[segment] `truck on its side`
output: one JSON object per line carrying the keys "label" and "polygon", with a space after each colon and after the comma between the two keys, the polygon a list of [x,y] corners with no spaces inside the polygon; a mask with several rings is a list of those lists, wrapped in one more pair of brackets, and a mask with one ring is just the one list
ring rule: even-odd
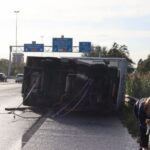
{"label": "truck on its side", "polygon": [[26,65],[24,69],[24,76],[22,88],[23,102],[24,105],[33,106],[44,106],[53,108],[54,107],[61,109],[62,107],[73,110],[76,109],[80,110],[103,111],[111,111],[121,109],[124,103],[125,87],[126,76],[127,68],[127,63],[126,59],[122,58],[111,58],[91,57],[69,58],[42,57],[28,57]]}

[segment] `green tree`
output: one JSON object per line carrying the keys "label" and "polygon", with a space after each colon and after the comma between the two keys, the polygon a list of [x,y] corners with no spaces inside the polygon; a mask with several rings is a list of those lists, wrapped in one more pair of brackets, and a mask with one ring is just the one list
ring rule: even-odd
{"label": "green tree", "polygon": [[148,55],[147,59],[144,60],[140,59],[137,66],[137,71],[141,73],[145,73],[150,72],[150,55]]}
{"label": "green tree", "polygon": [[129,58],[129,54],[128,47],[125,45],[120,45],[115,42],[113,43],[115,44],[113,44],[111,49],[109,51],[107,56],[110,57],[115,57],[126,58],[126,59],[131,66],[133,65],[131,64],[135,64],[134,63],[130,57]]}
{"label": "green tree", "polygon": [[115,42],[113,43],[115,44],[113,44],[111,49],[110,49],[108,53],[108,57],[113,57],[126,58],[126,59],[128,63],[128,73],[130,73],[134,71],[135,70],[133,66],[134,62],[132,60],[129,55],[129,51],[127,46],[125,45],[120,45]]}
{"label": "green tree", "polygon": [[[22,63],[17,63],[19,64],[12,63],[11,66],[11,75],[16,75],[18,73],[23,73],[24,69],[24,65],[26,64]],[[8,59],[2,59],[4,58],[0,59],[0,72],[4,72],[6,75],[8,73],[8,69],[9,61]]]}
{"label": "green tree", "polygon": [[23,73],[24,71],[24,63],[16,63],[18,64],[12,63],[11,74],[12,75],[16,75],[18,73]]}
{"label": "green tree", "polygon": [[94,46],[96,47],[92,46],[91,51],[88,53],[86,53],[82,56],[91,57],[107,57],[107,52],[108,54],[107,47],[103,46],[105,47],[98,46]]}
{"label": "green tree", "polygon": [[92,46],[92,50],[88,53],[87,53],[82,56],[91,57],[109,57],[122,58],[126,58],[126,59],[128,63],[128,73],[130,73],[134,71],[135,70],[133,66],[134,62],[132,60],[129,55],[128,47],[125,45],[120,45],[115,42],[114,42],[111,48],[108,51],[107,47],[95,46],[96,47]]}
{"label": "green tree", "polygon": [[125,45],[120,45],[115,42],[114,42],[112,46],[113,47],[108,50],[107,47],[103,46],[105,47],[97,46],[94,47],[93,45],[90,52],[83,55],[83,56],[94,57],[115,57],[126,58],[129,63],[132,64],[134,63],[130,57],[129,58],[129,54],[128,47]]}
{"label": "green tree", "polygon": [[9,60],[7,59],[0,59],[0,72],[4,72],[6,75],[8,71],[8,68]]}

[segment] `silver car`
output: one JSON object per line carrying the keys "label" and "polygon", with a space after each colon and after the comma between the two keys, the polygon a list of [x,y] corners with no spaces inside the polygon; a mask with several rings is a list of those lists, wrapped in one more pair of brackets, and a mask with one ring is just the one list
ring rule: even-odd
{"label": "silver car", "polygon": [[17,74],[16,77],[15,82],[18,83],[22,83],[23,81],[23,76],[25,76],[21,73]]}

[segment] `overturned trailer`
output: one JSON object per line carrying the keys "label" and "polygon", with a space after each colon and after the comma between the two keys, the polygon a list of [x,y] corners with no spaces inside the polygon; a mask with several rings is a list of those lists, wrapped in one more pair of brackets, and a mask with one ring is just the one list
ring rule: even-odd
{"label": "overturned trailer", "polygon": [[107,111],[117,110],[121,108],[124,102],[125,82],[126,78],[127,64],[126,59],[122,58],[99,58],[95,57],[71,58],[65,58],[43,57],[28,57],[26,65],[24,69],[24,77],[22,89],[23,101],[23,105],[36,106],[44,106],[54,108],[62,108],[73,110],[97,110],[106,112]]}

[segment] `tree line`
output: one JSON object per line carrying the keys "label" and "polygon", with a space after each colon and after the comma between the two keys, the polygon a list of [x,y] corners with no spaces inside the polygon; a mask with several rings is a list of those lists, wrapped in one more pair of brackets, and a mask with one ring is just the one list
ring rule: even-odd
{"label": "tree line", "polygon": [[125,45],[119,45],[118,43],[114,42],[111,48],[109,50],[105,45],[104,47],[100,46],[92,46],[92,50],[88,53],[86,53],[82,56],[85,57],[113,57],[126,58],[126,59],[128,63],[128,71],[129,73],[135,71],[135,70],[140,73],[146,73],[150,72],[150,55],[148,55],[147,59],[144,60],[140,59],[139,60],[137,64],[137,66],[138,67],[134,68],[134,64],[135,64],[133,60],[130,58],[130,54],[127,46]]}
{"label": "tree line", "polygon": [[[24,69],[24,65],[26,64],[22,63],[12,63],[11,66],[11,75],[14,76],[18,73],[23,73]],[[2,59],[4,58],[0,59],[0,72],[2,72],[6,74],[7,76],[8,72],[9,60],[7,59]]]}

